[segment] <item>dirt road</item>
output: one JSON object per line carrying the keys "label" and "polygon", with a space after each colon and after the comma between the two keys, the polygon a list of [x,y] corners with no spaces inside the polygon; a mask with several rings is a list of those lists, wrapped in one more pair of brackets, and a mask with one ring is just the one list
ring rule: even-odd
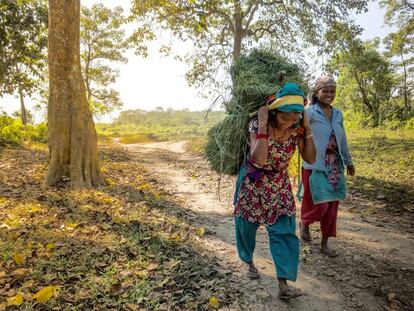
{"label": "dirt road", "polygon": [[268,249],[266,230],[260,228],[255,254],[255,261],[262,276],[258,281],[249,280],[245,275],[246,267],[240,263],[236,252],[231,202],[234,182],[233,178],[223,178],[220,185],[220,201],[217,192],[217,175],[209,170],[207,164],[202,158],[191,155],[184,151],[184,142],[139,144],[124,146],[139,162],[152,169],[155,178],[165,189],[175,194],[181,205],[191,211],[193,222],[206,228],[206,233],[201,239],[202,245],[221,261],[221,268],[226,273],[231,273],[249,302],[246,306],[235,306],[234,309],[255,310],[382,310],[414,310],[414,239],[410,234],[396,230],[395,223],[381,222],[364,211],[373,203],[352,196],[341,207],[338,224],[338,236],[333,245],[341,255],[335,258],[326,258],[319,253],[320,234],[316,225],[312,227],[313,243],[301,245],[301,256],[299,278],[295,285],[304,291],[307,295],[286,303],[277,298],[278,291],[274,268]]}

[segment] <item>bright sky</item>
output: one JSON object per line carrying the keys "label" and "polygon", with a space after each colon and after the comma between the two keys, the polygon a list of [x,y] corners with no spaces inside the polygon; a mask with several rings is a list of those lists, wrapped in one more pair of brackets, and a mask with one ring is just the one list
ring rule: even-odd
{"label": "bright sky", "polygon": [[[123,109],[138,109],[151,110],[158,106],[166,108],[180,109],[187,108],[191,110],[200,110],[207,109],[213,100],[199,97],[195,89],[189,87],[185,79],[185,73],[188,67],[184,64],[170,57],[163,57],[158,52],[159,47],[157,43],[149,45],[149,57],[145,58],[134,55],[132,51],[127,54],[129,60],[128,64],[118,66],[121,75],[113,87],[120,92],[121,98],[124,104]],[[379,8],[378,3],[375,1],[369,4],[369,11],[362,15],[356,16],[356,22],[365,29],[362,39],[371,39],[377,36],[383,37],[390,31],[383,27],[383,18],[384,12]],[[82,5],[90,6],[95,3],[102,3],[108,7],[122,6],[126,15],[129,11],[131,0],[81,0]],[[19,99],[10,96],[6,96],[0,99],[0,112],[3,108],[8,114],[20,109]],[[111,116],[104,117],[101,121],[107,122],[114,118],[119,113],[115,113]],[[27,106],[30,110],[34,104],[33,100],[26,98]],[[179,46],[181,51],[192,47],[188,45],[183,44]],[[127,32],[131,31],[133,25],[128,25]],[[35,117],[38,121],[41,117],[38,113]]]}

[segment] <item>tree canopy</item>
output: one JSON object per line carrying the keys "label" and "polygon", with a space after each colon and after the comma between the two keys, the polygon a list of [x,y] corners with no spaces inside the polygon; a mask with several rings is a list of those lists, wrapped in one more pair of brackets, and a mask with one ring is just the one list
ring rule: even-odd
{"label": "tree canopy", "polygon": [[388,35],[384,41],[387,48],[387,55],[393,59],[393,63],[399,73],[397,82],[398,86],[397,91],[403,98],[403,104],[405,109],[410,112],[412,108],[412,103],[414,99],[414,79],[413,75],[414,71],[414,58],[413,54],[414,48],[414,4],[411,2],[403,0],[384,0],[379,3],[386,9],[385,19],[385,23],[396,28],[396,30]]}
{"label": "tree canopy", "polygon": [[88,101],[93,113],[96,115],[104,114],[120,108],[122,104],[118,91],[111,88],[111,84],[114,83],[119,75],[119,71],[113,68],[109,63],[119,62],[126,63],[127,59],[124,54],[128,46],[125,36],[125,32],[121,27],[125,20],[122,8],[118,6],[111,10],[100,4],[95,4],[90,8],[82,7],[81,14],[81,54],[82,70],[86,88]]}
{"label": "tree canopy", "polygon": [[299,46],[306,48],[307,44],[322,45],[322,35],[331,23],[337,20],[348,20],[350,10],[355,10],[359,12],[365,10],[367,1],[363,0],[297,1],[290,1],[288,5],[282,1],[256,0],[237,0],[231,1],[205,0],[181,0],[173,1],[135,0],[132,9],[132,14],[141,25],[136,32],[135,42],[141,43],[142,35],[160,28],[165,29],[170,29],[175,36],[182,40],[191,40],[195,48],[195,52],[184,56],[184,60],[190,64],[191,68],[187,74],[187,79],[191,85],[210,88],[217,85],[218,77],[224,65],[229,69],[232,62],[238,59],[241,53],[246,53],[252,47],[262,45],[269,47],[283,55],[298,51]]}
{"label": "tree canopy", "polygon": [[26,123],[26,115],[23,98],[25,95],[30,95],[39,89],[40,81],[44,79],[42,71],[46,65],[47,31],[47,1],[23,0],[19,1],[11,0],[2,0],[0,3],[0,95],[18,93],[21,103],[21,112],[23,123]]}

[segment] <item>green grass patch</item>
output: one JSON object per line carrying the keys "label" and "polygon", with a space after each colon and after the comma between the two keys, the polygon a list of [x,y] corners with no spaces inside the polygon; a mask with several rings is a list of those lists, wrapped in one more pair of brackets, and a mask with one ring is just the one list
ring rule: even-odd
{"label": "green grass patch", "polygon": [[404,207],[410,209],[414,195],[414,130],[400,130],[396,131],[386,130],[353,130],[348,132],[348,140],[356,168],[356,176],[348,179],[348,183],[351,189],[369,198],[381,198],[396,206]]}
{"label": "green grass patch", "polygon": [[149,142],[156,141],[158,140],[158,136],[154,134],[148,133],[150,134],[141,133],[137,133],[135,134],[126,134],[122,135],[119,139],[119,142],[126,144],[144,143]]}
{"label": "green grass patch", "polygon": [[127,143],[136,143],[152,141],[170,141],[185,140],[204,136],[207,132],[209,128],[224,117],[224,112],[211,112],[203,111],[193,112],[186,110],[177,111],[171,110],[144,111],[138,110],[131,110],[127,111],[123,111],[117,120],[111,124],[96,124],[99,139],[103,140],[117,138],[122,142]]}

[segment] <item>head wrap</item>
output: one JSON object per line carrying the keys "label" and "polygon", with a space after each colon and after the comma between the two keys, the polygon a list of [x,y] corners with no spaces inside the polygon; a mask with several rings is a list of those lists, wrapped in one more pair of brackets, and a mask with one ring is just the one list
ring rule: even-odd
{"label": "head wrap", "polygon": [[305,95],[304,91],[300,89],[296,83],[287,83],[279,91],[276,96],[272,96],[268,102],[268,109],[270,110],[275,109],[282,112],[304,112],[304,105]]}
{"label": "head wrap", "polygon": [[334,79],[332,77],[324,75],[323,75],[317,79],[314,86],[313,90],[312,95],[316,97],[319,90],[323,88],[332,86],[336,87],[336,83]]}

